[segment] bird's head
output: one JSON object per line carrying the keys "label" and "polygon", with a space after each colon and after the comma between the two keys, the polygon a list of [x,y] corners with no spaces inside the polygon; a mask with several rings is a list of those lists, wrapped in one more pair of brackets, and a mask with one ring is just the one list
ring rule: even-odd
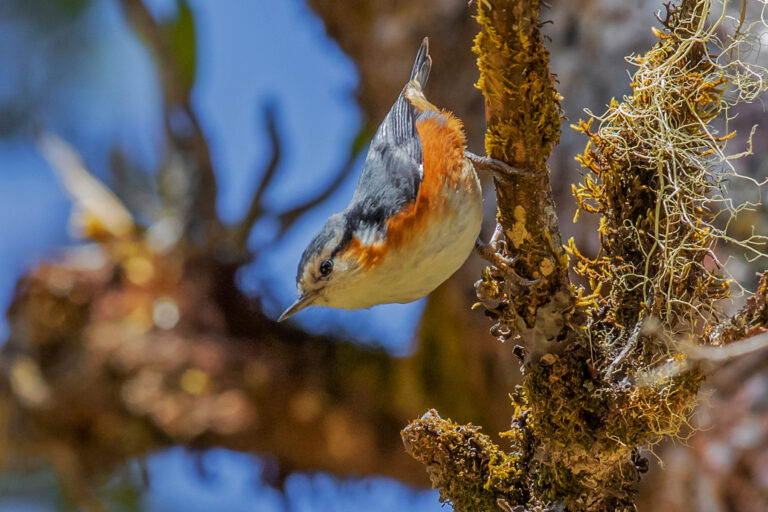
{"label": "bird's head", "polygon": [[351,247],[353,238],[342,214],[335,214],[329,218],[325,225],[309,244],[305,250],[298,266],[297,281],[298,298],[280,317],[278,321],[284,320],[311,305],[319,305],[349,308],[345,301],[348,291],[355,286],[363,268]]}

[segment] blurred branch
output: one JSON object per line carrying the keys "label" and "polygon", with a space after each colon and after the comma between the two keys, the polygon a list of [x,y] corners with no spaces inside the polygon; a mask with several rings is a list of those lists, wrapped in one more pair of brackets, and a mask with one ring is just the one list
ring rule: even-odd
{"label": "blurred branch", "polygon": [[275,106],[269,103],[264,106],[264,118],[271,149],[268,163],[264,170],[260,173],[260,177],[246,214],[235,230],[235,247],[244,252],[247,248],[247,239],[254,224],[263,213],[262,201],[265,192],[275,178],[282,156],[282,146],[276,123]]}
{"label": "blurred branch", "polygon": [[298,206],[283,212],[278,215],[278,219],[280,223],[280,236],[289,230],[300,217],[329,198],[350,175],[356,168],[355,163],[359,157],[366,148],[353,147],[346,161],[337,171],[333,180],[312,198]]}
{"label": "blurred branch", "polygon": [[[403,455],[397,433],[398,426],[411,411],[398,411],[396,372],[391,371],[399,362],[383,351],[325,337],[309,336],[299,329],[267,319],[234,285],[236,265],[224,265],[208,257],[187,261],[182,273],[174,272],[180,260],[178,251],[160,256],[137,246],[131,251],[142,255],[92,271],[83,270],[83,264],[75,259],[63,265],[45,265],[25,278],[8,314],[12,325],[11,339],[2,348],[4,401],[10,402],[13,421],[32,427],[25,434],[42,443],[53,438],[65,444],[86,474],[107,471],[129,459],[175,444],[199,449],[221,447],[258,454],[269,453],[279,461],[281,474],[299,470],[325,470],[341,475],[385,474],[417,484],[424,484],[420,469]],[[19,443],[5,438],[5,446],[11,448]]]}
{"label": "blurred branch", "polygon": [[[164,101],[164,121],[167,134],[178,150],[191,157],[193,161],[190,167],[196,176],[195,199],[192,211],[199,221],[208,243],[214,243],[221,228],[216,209],[217,184],[210,152],[199,119],[191,105],[190,96],[194,78],[184,61],[194,57],[194,33],[191,29],[188,33],[175,36],[190,38],[183,50],[175,50],[172,34],[168,28],[157,23],[148,10],[142,0],[120,0],[128,19],[136,32],[147,45],[156,59],[157,69]],[[189,17],[188,23],[192,23],[189,7],[182,1],[180,16],[185,15]],[[182,123],[182,127],[174,126],[174,122]],[[177,119],[180,113],[184,118]]]}
{"label": "blurred branch", "polygon": [[[396,431],[408,418],[437,401],[446,411],[503,425],[503,399],[476,388],[471,396],[451,391],[455,375],[473,355],[453,361],[447,356],[461,347],[433,343],[419,348],[414,356],[397,358],[377,348],[323,336],[313,336],[289,324],[279,324],[262,314],[258,304],[244,296],[235,284],[237,263],[223,263],[212,253],[191,251],[185,243],[159,254],[138,237],[123,241],[115,250],[94,256],[93,249],[74,251],[56,263],[44,265],[23,277],[8,313],[11,339],[0,349],[0,409],[14,429],[6,429],[2,445],[16,455],[12,461],[48,455],[34,451],[54,440],[64,446],[85,476],[107,472],[126,461],[176,444],[195,449],[220,447],[273,457],[278,463],[277,483],[291,471],[321,470],[347,476],[387,475],[421,487],[426,481],[421,468],[404,453]],[[484,375],[489,389],[504,389],[495,373]],[[442,359],[453,364],[435,366]]]}
{"label": "blurred branch", "polygon": [[[265,192],[274,179],[282,154],[282,147],[276,124],[275,106],[268,104],[264,106],[264,117],[266,122],[266,126],[271,146],[271,156],[265,171],[262,174],[252,200],[254,204],[260,204]],[[256,218],[249,214],[245,219]],[[249,223],[252,227],[253,220]],[[250,208],[254,210],[253,204]]]}
{"label": "blurred branch", "polygon": [[[247,213],[243,219],[236,227],[234,237],[235,248],[240,251],[244,251],[247,247],[247,240],[253,226],[260,217],[266,213],[262,203],[264,194],[277,175],[282,153],[282,148],[276,123],[274,107],[266,106],[264,112],[269,140],[271,146],[270,159],[258,182]],[[332,180],[311,198],[295,207],[279,213],[277,217],[280,227],[278,237],[284,235],[300,217],[329,198],[356,168],[355,163],[366,148],[365,144],[360,143],[361,133],[352,145],[348,158],[345,162],[336,172]]]}

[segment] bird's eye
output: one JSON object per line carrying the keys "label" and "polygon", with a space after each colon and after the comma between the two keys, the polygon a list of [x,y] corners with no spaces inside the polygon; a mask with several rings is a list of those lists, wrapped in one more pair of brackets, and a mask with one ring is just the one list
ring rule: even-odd
{"label": "bird's eye", "polygon": [[322,276],[327,276],[332,272],[333,268],[333,262],[330,260],[324,260],[320,265],[319,269]]}

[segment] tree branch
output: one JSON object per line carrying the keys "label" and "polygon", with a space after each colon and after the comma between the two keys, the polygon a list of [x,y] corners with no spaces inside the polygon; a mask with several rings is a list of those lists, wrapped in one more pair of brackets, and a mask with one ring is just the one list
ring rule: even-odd
{"label": "tree branch", "polygon": [[[658,33],[658,44],[635,60],[634,95],[611,103],[594,132],[586,122],[577,127],[591,139],[579,162],[592,173],[574,190],[582,210],[602,214],[600,226],[602,252],[594,261],[581,255],[571,242],[570,251],[579,259],[575,270],[590,279],[592,295],[573,294],[567,278],[567,260],[561,247],[544,163],[559,133],[558,97],[547,68],[549,59],[538,30],[539,1],[528,0],[480,0],[477,15],[482,28],[475,42],[488,118],[487,153],[512,165],[541,173],[539,177],[517,176],[512,184],[496,180],[499,215],[508,243],[521,253],[515,270],[524,278],[543,278],[527,289],[510,285],[519,281],[505,268],[491,268],[476,286],[480,300],[500,321],[494,328],[501,338],[519,334],[527,351],[523,383],[513,392],[512,428],[502,434],[511,444],[500,459],[499,448],[470,426],[461,427],[431,414],[410,424],[402,433],[408,451],[426,465],[443,498],[458,511],[537,510],[600,512],[633,510],[638,481],[648,464],[638,450],[686,431],[704,373],[688,360],[717,360],[764,347],[766,338],[762,334],[733,349],[682,350],[669,341],[684,332],[700,343],[716,319],[715,304],[726,295],[731,281],[704,263],[716,240],[728,240],[754,252],[760,238],[730,239],[712,223],[709,196],[717,167],[727,161],[723,145],[730,137],[715,137],[709,123],[736,102],[765,91],[768,70],[739,61],[737,67],[716,55],[736,55],[742,40],[729,40],[726,34],[712,35],[725,14],[711,22],[710,0],[686,0],[669,16],[669,33]],[[767,301],[768,285],[763,284],[747,310],[721,331],[743,333],[744,317],[755,320],[750,329],[766,330],[768,317],[754,311]],[[733,103],[723,92],[725,82],[739,90]],[[652,318],[657,329],[644,329]],[[732,72],[743,65],[750,73]]]}
{"label": "tree branch", "polygon": [[487,127],[485,142],[487,154],[515,167],[528,169],[534,176],[517,175],[504,180],[495,179],[496,196],[499,210],[498,219],[504,230],[510,257],[518,256],[513,268],[523,279],[542,279],[539,283],[528,287],[517,285],[518,280],[501,272],[486,275],[484,289],[496,291],[494,299],[503,305],[494,311],[500,316],[500,323],[509,325],[526,342],[530,358],[550,350],[547,345],[567,335],[566,323],[573,312],[573,303],[568,276],[568,259],[563,249],[545,160],[559,139],[561,115],[559,103],[560,99],[549,71],[549,57],[539,29],[539,0],[491,1],[477,1],[477,19],[481,26],[475,45],[480,73],[478,85],[485,99]]}
{"label": "tree branch", "polygon": [[[209,148],[198,117],[191,105],[190,96],[194,79],[194,63],[191,70],[184,70],[179,60],[191,58],[185,53],[194,52],[194,32],[181,34],[177,36],[189,39],[175,54],[168,27],[161,26],[154,19],[142,0],[120,0],[129,21],[138,35],[142,38],[158,62],[157,66],[164,103],[164,122],[167,134],[177,149],[193,159],[188,166],[195,179],[191,180],[195,186],[195,199],[191,209],[200,225],[193,225],[193,229],[202,229],[207,243],[215,243],[221,230],[216,208],[217,194],[217,183]],[[181,2],[182,13],[189,17],[188,23],[193,24],[187,4]],[[181,123],[181,127],[174,125]]]}
{"label": "tree branch", "polygon": [[263,213],[262,200],[265,192],[274,179],[278,170],[282,155],[282,146],[276,123],[274,105],[266,104],[264,108],[264,117],[271,149],[270,156],[267,166],[260,174],[260,178],[250,202],[249,208],[246,214],[235,230],[235,245],[241,253],[246,250],[248,237],[253,226]]}
{"label": "tree branch", "polygon": [[365,148],[359,148],[353,146],[347,159],[341,167],[336,172],[332,181],[313,197],[300,205],[280,213],[278,217],[280,224],[280,236],[289,230],[300,217],[329,198],[338,188],[351,174],[356,168],[355,163]]}

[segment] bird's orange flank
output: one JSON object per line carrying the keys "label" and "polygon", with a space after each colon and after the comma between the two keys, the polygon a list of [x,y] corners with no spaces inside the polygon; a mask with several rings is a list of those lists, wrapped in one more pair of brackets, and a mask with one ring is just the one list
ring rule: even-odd
{"label": "bird's orange flank", "polygon": [[461,169],[466,163],[464,153],[466,142],[462,122],[447,111],[441,111],[436,115],[419,121],[416,125],[422,144],[423,158],[423,177],[415,200],[387,222],[386,243],[363,244],[358,238],[352,240],[347,252],[351,257],[356,257],[366,268],[372,268],[381,262],[387,252],[399,249],[405,246],[416,237],[422,236],[429,223],[428,219],[435,215],[449,215],[453,213],[445,202],[445,189],[457,189],[464,178]]}

